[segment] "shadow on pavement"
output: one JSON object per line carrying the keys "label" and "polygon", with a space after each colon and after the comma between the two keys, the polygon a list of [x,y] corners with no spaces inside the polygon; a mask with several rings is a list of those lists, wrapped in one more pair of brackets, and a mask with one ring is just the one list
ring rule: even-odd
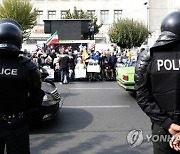
{"label": "shadow on pavement", "polygon": [[134,91],[130,91],[129,93],[132,97],[136,99],[136,92]]}
{"label": "shadow on pavement", "polygon": [[53,119],[49,121],[45,122],[37,123],[30,127],[30,134],[34,134],[51,133],[61,133],[72,132],[84,129],[85,128],[90,124],[91,124],[93,120],[93,116],[88,112],[82,109],[66,108],[61,107],[60,111],[57,116]]}
{"label": "shadow on pavement", "polygon": [[152,149],[152,145],[151,147],[149,143],[148,144],[144,144],[137,147],[133,147],[135,148],[129,146],[126,144],[122,144],[118,146],[112,146],[112,147],[108,149],[109,148],[105,149],[102,149],[101,152],[95,153],[98,154],[151,154],[153,153]]}
{"label": "shadow on pavement", "polygon": [[[61,134],[57,135],[53,134],[52,136],[48,137],[41,136],[41,138],[35,138],[31,139],[32,145],[31,151],[34,153],[39,154],[146,154],[144,153],[149,154],[153,153],[152,146],[148,143],[143,144],[134,148],[130,147],[127,143],[115,143],[115,145],[112,144],[112,140],[113,141],[115,137],[110,136],[106,134],[95,134],[97,135],[90,138],[86,138],[84,141],[81,137],[82,141],[79,143],[76,142],[77,138],[76,134],[72,133],[68,133],[70,134]],[[37,144],[36,145],[37,140],[43,141]],[[108,145],[110,141],[111,145]]]}

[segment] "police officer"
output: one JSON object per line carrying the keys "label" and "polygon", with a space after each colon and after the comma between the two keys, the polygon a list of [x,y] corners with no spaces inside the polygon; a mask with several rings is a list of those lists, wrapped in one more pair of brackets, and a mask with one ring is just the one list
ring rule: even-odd
{"label": "police officer", "polygon": [[37,65],[31,61],[31,60],[19,55],[23,53],[20,51],[22,43],[23,36],[22,35],[21,26],[14,20],[7,19],[0,21],[0,87],[1,85],[0,92],[0,153],[3,154],[5,150],[5,145],[6,147],[7,154],[29,154],[30,152],[29,139],[29,135],[27,123],[27,118],[26,114],[28,110],[32,107],[40,107],[44,93],[41,89],[41,85],[40,74],[39,70],[37,69]]}
{"label": "police officer", "polygon": [[150,117],[152,124],[152,135],[156,135],[157,138],[153,141],[154,153],[157,154],[175,154],[180,146],[172,139],[169,146],[169,141],[172,136],[176,136],[180,131],[180,11],[175,11],[166,16],[162,22],[161,27],[161,33],[159,37],[156,42],[150,50],[146,49],[139,54],[138,60],[135,71],[135,81],[137,93],[137,102],[143,111]]}

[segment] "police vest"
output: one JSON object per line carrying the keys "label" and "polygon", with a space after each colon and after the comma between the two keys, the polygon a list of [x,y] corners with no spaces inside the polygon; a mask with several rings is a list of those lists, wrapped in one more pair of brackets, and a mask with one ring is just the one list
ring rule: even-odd
{"label": "police vest", "polygon": [[29,85],[30,82],[29,77],[29,70],[22,65],[24,64],[19,63],[19,59],[17,58],[10,58],[5,59],[0,58],[0,87],[1,85],[0,92],[0,113],[6,114],[11,113],[15,113],[23,111],[25,111],[27,107],[27,103],[26,102],[28,97]]}
{"label": "police vest", "polygon": [[153,57],[151,65],[151,77],[152,91],[154,98],[156,102],[160,107],[162,109],[166,111],[180,111],[180,51],[175,51],[177,50],[173,51],[163,51],[153,52]]}

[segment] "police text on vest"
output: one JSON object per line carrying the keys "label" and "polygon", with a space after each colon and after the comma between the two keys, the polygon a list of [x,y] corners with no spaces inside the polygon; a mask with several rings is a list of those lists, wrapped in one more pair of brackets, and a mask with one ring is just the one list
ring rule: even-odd
{"label": "police text on vest", "polygon": [[157,70],[160,71],[161,71],[162,67],[163,68],[168,71],[172,70],[175,71],[180,70],[180,60],[174,60],[166,59],[164,60],[160,59],[158,60],[157,61]]}
{"label": "police text on vest", "polygon": [[8,75],[17,76],[17,69],[6,68],[2,68],[1,70],[0,68],[0,75],[5,75],[10,76]]}

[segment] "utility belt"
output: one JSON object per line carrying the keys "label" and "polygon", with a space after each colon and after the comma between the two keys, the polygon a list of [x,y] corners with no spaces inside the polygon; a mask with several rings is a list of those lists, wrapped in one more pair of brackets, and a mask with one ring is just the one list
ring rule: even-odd
{"label": "utility belt", "polygon": [[0,114],[0,125],[2,123],[6,123],[10,124],[17,123],[24,120],[25,118],[25,113],[23,112],[18,112],[20,113],[10,114]]}

